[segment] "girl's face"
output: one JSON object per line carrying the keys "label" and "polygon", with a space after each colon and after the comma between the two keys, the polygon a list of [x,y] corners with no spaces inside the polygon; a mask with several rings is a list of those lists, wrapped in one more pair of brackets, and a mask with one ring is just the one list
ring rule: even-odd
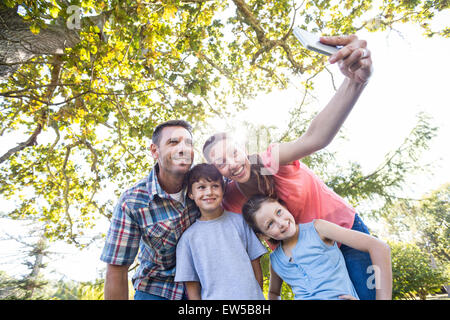
{"label": "girl's face", "polygon": [[296,224],[294,219],[291,213],[283,206],[277,201],[265,201],[261,206],[259,210],[256,212],[254,217],[256,225],[259,229],[265,236],[273,239],[282,241],[290,238],[296,235]]}
{"label": "girl's face", "polygon": [[239,148],[233,140],[229,139],[224,139],[215,143],[210,149],[208,155],[212,163],[219,171],[222,175],[239,183],[244,183],[249,180],[251,175],[250,164],[246,152]]}

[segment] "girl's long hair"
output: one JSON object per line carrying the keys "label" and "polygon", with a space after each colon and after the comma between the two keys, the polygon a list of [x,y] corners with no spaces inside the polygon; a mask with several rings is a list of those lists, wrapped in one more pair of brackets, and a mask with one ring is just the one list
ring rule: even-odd
{"label": "girl's long hair", "polygon": [[[257,185],[258,193],[270,197],[276,197],[275,187],[274,180],[272,175],[262,175],[261,173],[264,167],[261,157],[257,154],[253,154],[248,156],[249,161],[251,166],[250,165],[251,174],[250,179],[256,179]],[[211,160],[209,157],[209,151],[213,145],[222,140],[229,138],[227,134],[223,132],[212,135],[206,140],[203,147],[203,154],[206,160],[211,164]]]}

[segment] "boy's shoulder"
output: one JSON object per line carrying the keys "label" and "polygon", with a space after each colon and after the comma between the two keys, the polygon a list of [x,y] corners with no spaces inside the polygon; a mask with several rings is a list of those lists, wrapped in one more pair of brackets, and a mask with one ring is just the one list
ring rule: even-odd
{"label": "boy's shoulder", "polygon": [[182,234],[180,238],[180,241],[189,241],[190,238],[195,237],[196,234],[202,231],[198,231],[201,229],[201,223],[200,225],[197,221],[199,220],[197,220],[191,224]]}
{"label": "boy's shoulder", "polygon": [[224,214],[225,214],[232,219],[240,220],[243,219],[243,218],[242,214],[226,210],[224,210]]}
{"label": "boy's shoulder", "polygon": [[225,214],[227,218],[228,219],[235,223],[239,223],[240,224],[245,223],[245,221],[242,215],[243,214],[237,213],[230,211],[225,210],[224,212],[224,216]]}
{"label": "boy's shoulder", "polygon": [[229,211],[225,211],[227,215],[228,219],[232,225],[236,228],[241,232],[247,232],[244,230],[251,230],[250,228],[244,219],[242,214]]}

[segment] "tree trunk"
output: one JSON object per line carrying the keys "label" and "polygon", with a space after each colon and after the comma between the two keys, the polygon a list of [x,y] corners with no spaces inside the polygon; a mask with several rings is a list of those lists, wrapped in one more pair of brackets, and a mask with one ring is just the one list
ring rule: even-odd
{"label": "tree trunk", "polygon": [[39,34],[33,34],[30,30],[31,23],[23,21],[22,17],[17,12],[17,8],[8,8],[0,4],[0,80],[6,79],[19,68],[21,64],[36,56],[45,54],[58,55],[64,54],[64,49],[73,46],[79,42],[79,38],[78,33],[74,30],[70,30],[64,26],[51,25],[45,28],[41,28]]}
{"label": "tree trunk", "polygon": [[32,269],[26,280],[27,280],[27,298],[30,299],[32,298],[35,292],[35,289],[40,288],[44,283],[38,280],[39,275],[41,270],[44,266],[43,262],[43,258],[47,255],[46,249],[48,249],[47,240],[44,234],[42,234],[39,241],[35,244],[31,253],[35,258],[34,262],[32,266]]}

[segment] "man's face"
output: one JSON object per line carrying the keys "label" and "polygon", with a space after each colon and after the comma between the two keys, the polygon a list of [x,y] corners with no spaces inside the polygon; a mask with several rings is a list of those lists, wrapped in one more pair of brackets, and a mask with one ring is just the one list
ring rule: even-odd
{"label": "man's face", "polygon": [[188,171],[192,164],[194,154],[193,147],[192,137],[189,131],[182,127],[176,126],[172,126],[163,128],[159,145],[153,144],[151,146],[151,150],[153,157],[159,162],[160,173],[166,174],[167,173],[174,175],[183,175]]}

